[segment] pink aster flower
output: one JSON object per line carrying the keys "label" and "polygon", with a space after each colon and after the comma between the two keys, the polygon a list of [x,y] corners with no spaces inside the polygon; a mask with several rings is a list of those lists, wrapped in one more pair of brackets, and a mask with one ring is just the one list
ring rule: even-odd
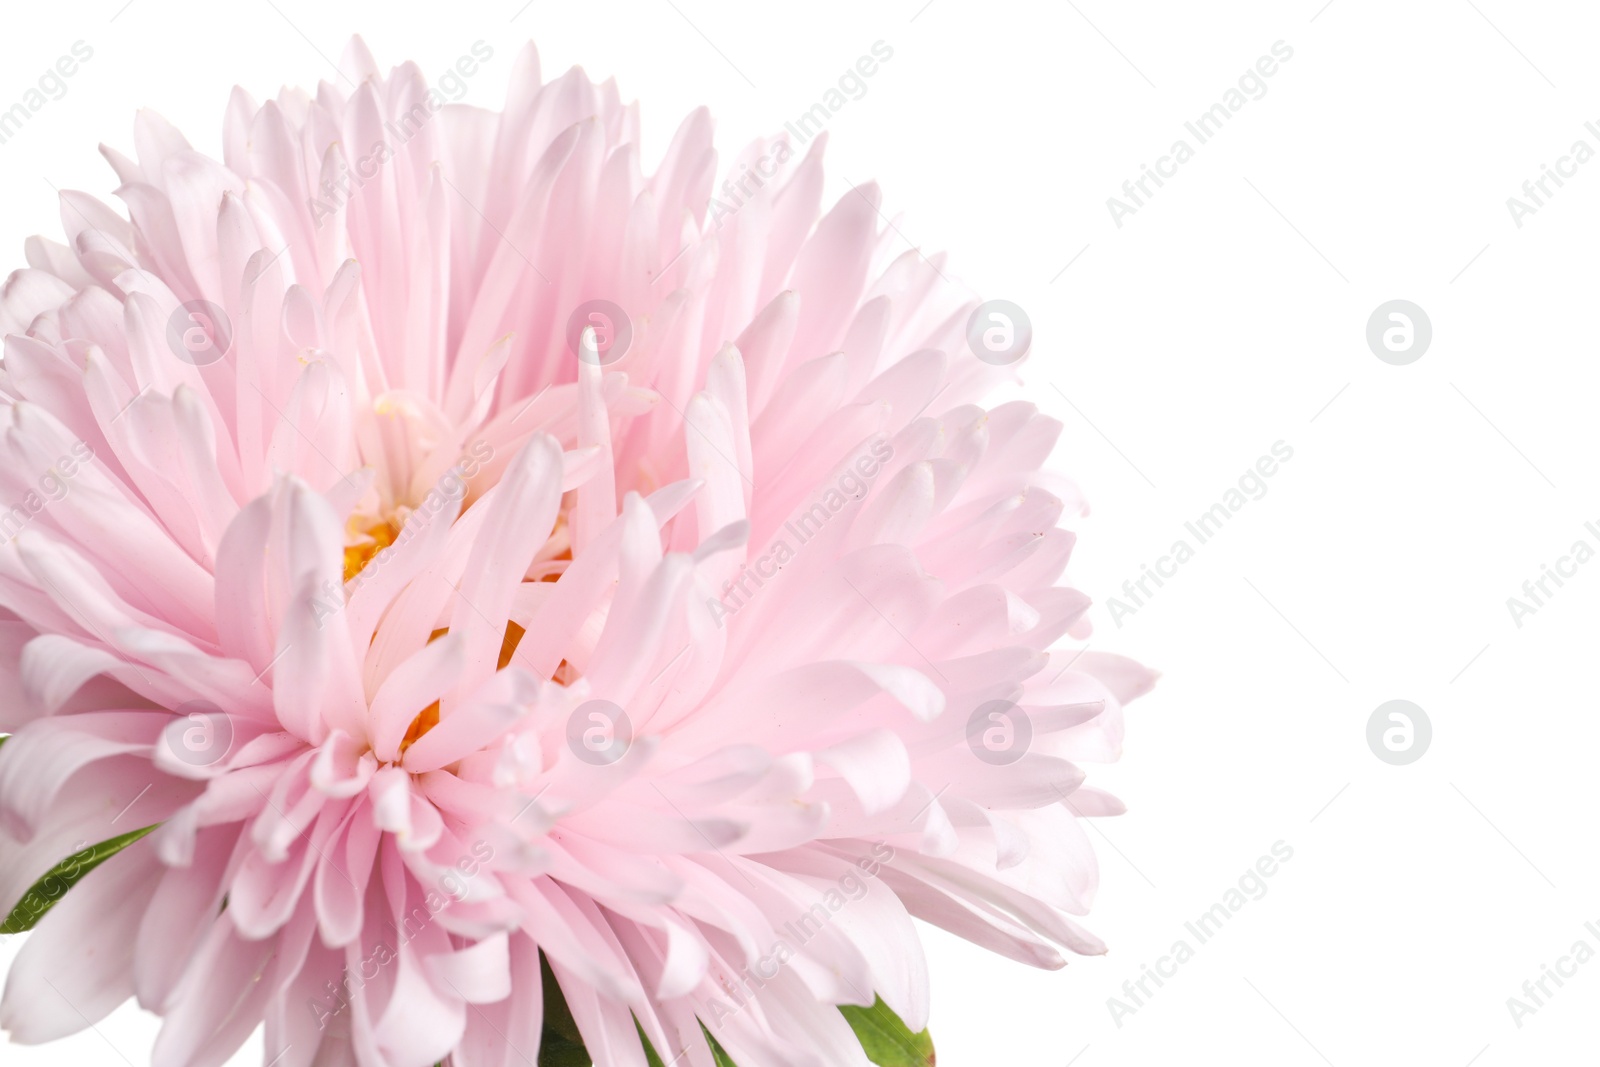
{"label": "pink aster flower", "polygon": [[968,348],[975,303],[885,225],[874,186],[855,188],[822,213],[821,142],[752,144],[720,187],[707,114],[687,118],[653,175],[640,170],[637,111],[577,69],[545,84],[532,48],[518,57],[504,112],[446,105],[410,63],[383,75],[358,40],[344,58],[348,81],[257,103],[235,90],[218,163],[152,113],[137,118],[133,159],[106,148],[127,216],[77,191],[61,195],[65,244],[36,237],[0,293],[0,532],[0,732],[0,916],[69,853],[149,827],[58,899],[15,959],[0,1014],[15,1041],[46,1042],[96,1022],[130,997],[164,1019],[152,1058],[158,1067],[220,1064],[264,1023],[267,1061],[280,1065],[508,1067],[537,1060],[542,1041],[580,1041],[597,1063],[644,1067],[646,1039],[665,1061],[711,1067],[713,1039],[742,1067],[867,1063],[843,1006],[881,1004],[918,1032],[929,1019],[928,976],[913,917],[1036,967],[1103,947],[1070,918],[1089,908],[1097,869],[1079,819],[1120,811],[1078,768],[1119,754],[1122,706],[1152,681],[1131,661],[1083,649],[1086,596],[1060,583],[1083,504],[1070,483],[1041,470],[1060,428],[1028,403],[979,404],[1012,374]]}

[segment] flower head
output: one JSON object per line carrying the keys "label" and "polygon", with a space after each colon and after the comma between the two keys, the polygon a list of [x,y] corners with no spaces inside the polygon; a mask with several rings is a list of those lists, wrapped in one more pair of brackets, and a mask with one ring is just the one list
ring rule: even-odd
{"label": "flower head", "polygon": [[[840,1006],[884,1003],[917,1031],[928,1021],[928,978],[913,916],[1039,967],[1103,947],[1069,917],[1089,908],[1097,871],[1079,819],[1121,810],[1078,767],[1118,755],[1122,708],[1151,678],[1131,661],[1084,649],[1086,596],[1060,583],[1082,504],[1072,485],[1041,470],[1060,428],[1026,402],[980,405],[1011,373],[967,348],[974,302],[885,225],[874,186],[855,187],[822,213],[822,138],[756,142],[736,161],[737,203],[712,194],[718,165],[704,111],[685,120],[653,175],[641,171],[635,109],[576,69],[546,84],[531,47],[518,58],[503,113],[445,103],[414,64],[382,74],[358,40],[344,57],[349,84],[230,101],[220,163],[152,113],[137,117],[134,159],[107,148],[127,217],[83,193],[61,195],[65,244],[36,237],[0,293],[0,501],[0,662],[11,694],[0,716],[0,915],[66,854],[135,829],[157,827],[93,870],[45,916],[15,962],[0,1015],[16,1040],[42,1042],[89,1026],[130,997],[165,1018],[153,1057],[159,1067],[219,1064],[264,1022],[267,1060],[285,1067],[531,1064],[548,1032],[580,1039],[599,1063],[645,1064],[640,1033],[669,1061],[711,1067],[709,1032],[737,1064],[866,1064]],[[545,1015],[552,982],[571,1020]]]}

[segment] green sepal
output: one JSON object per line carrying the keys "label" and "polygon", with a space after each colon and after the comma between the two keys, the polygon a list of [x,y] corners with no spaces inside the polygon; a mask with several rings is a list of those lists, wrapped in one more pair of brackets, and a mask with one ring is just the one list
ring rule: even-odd
{"label": "green sepal", "polygon": [[[702,1032],[710,1048],[717,1067],[737,1067],[709,1030],[701,1023]],[[670,1067],[655,1050],[636,1019],[634,1020],[650,1067]]]}
{"label": "green sepal", "polygon": [[537,1067],[592,1067],[592,1061],[584,1047],[566,1040],[554,1031],[547,1029],[543,1031]]}
{"label": "green sepal", "polygon": [[153,825],[121,835],[91,846],[64,859],[42,877],[20,900],[0,927],[0,934],[13,934],[33,929],[43,917],[63,896],[89,873],[108,859],[152,832],[157,826]]}
{"label": "green sepal", "polygon": [[934,1046],[928,1029],[916,1034],[878,997],[872,1007],[841,1006],[840,1010],[853,1029],[869,1060],[880,1067],[933,1067],[936,1062]]}
{"label": "green sepal", "polygon": [[736,1067],[733,1061],[715,1038],[702,1022],[701,1029],[711,1049],[715,1064],[719,1067]]}

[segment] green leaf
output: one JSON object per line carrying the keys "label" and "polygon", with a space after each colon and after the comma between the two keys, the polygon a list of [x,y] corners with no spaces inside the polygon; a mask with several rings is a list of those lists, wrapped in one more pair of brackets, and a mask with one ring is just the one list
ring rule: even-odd
{"label": "green leaf", "polygon": [[[592,1067],[592,1061],[587,1053],[560,988],[541,953],[541,969],[544,977],[545,1017],[538,1067]],[[649,1067],[668,1067],[648,1038],[636,1017],[635,1024]],[[701,1024],[702,1031],[711,1049],[717,1067],[737,1067],[707,1029]]]}
{"label": "green leaf", "polygon": [[74,854],[57,864],[24,895],[0,927],[0,934],[12,934],[31,930],[66,893],[91,871],[111,857],[144,837],[158,827],[152,825],[99,843]]}
{"label": "green leaf", "polygon": [[646,1056],[648,1067],[666,1067],[665,1063],[656,1051],[643,1030],[642,1026],[635,1017],[636,1028]]}
{"label": "green leaf", "polygon": [[[843,1006],[840,1010],[852,1028],[869,1060],[880,1067],[936,1067],[935,1047],[927,1030],[915,1034],[879,997],[871,1008]],[[547,962],[541,952],[541,971],[544,985],[545,1017],[538,1067],[593,1067],[563,994]],[[737,1067],[732,1059],[702,1021],[701,1030],[711,1050],[717,1067]],[[649,1067],[668,1067],[652,1045],[636,1018],[635,1024]]]}
{"label": "green leaf", "polygon": [[540,958],[544,1006],[543,1028],[547,1031],[552,1031],[568,1043],[583,1048],[582,1038],[559,984],[542,950]]}
{"label": "green leaf", "polygon": [[936,1060],[932,1038],[927,1030],[914,1034],[898,1016],[879,997],[871,1008],[844,1005],[840,1009],[856,1034],[869,1060],[881,1067],[934,1067]]}
{"label": "green leaf", "polygon": [[581,1036],[559,984],[542,950],[540,958],[544,1006],[544,1021],[537,1067],[592,1067],[592,1060],[586,1051]]}
{"label": "green leaf", "polygon": [[542,1035],[537,1067],[592,1067],[592,1061],[583,1046],[569,1041],[553,1030],[545,1029]]}
{"label": "green leaf", "polygon": [[[701,1028],[712,1052],[717,1067],[737,1067],[702,1022]],[[635,1020],[637,1029],[646,1054],[649,1067],[668,1067],[653,1047],[636,1019]]]}
{"label": "green leaf", "polygon": [[720,1044],[702,1022],[701,1027],[704,1035],[710,1046],[717,1067],[737,1067]]}

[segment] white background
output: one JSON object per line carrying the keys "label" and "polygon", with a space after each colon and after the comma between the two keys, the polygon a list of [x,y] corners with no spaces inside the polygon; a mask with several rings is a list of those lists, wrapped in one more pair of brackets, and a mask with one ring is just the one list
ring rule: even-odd
{"label": "white background", "polygon": [[[242,0],[232,4],[99,0],[90,4],[14,7],[0,41],[0,104],[8,106],[80,38],[95,52],[67,90],[0,149],[0,245],[15,266],[28,233],[59,233],[53,186],[108,194],[114,182],[93,145],[131,146],[132,109],[149,105],[220,155],[220,113],[236,80],[261,99],[286,81],[313,86],[356,30],[386,65],[408,58],[441,72],[480,38],[496,49],[466,99],[498,107],[516,48],[534,36],[551,74],[577,63],[643,102],[648,161],[690,107],[712,106],[723,156],[808,109],[878,39],[895,55],[830,124],[830,198],[875,177],[908,240],[953,254],[945,273],[1027,308],[1037,330],[1028,395],[1066,424],[1057,464],[1079,477],[1096,509],[1080,532],[1074,579],[1096,598],[1097,647],[1131,653],[1164,672],[1158,690],[1132,707],[1124,762],[1097,775],[1128,802],[1129,815],[1102,823],[1103,887],[1090,923],[1112,950],[1054,973],[1032,972],[930,931],[939,1061],[948,1067],[1178,1063],[1481,1065],[1592,1062],[1600,960],[1588,964],[1518,1029],[1505,1001],[1600,923],[1600,867],[1594,849],[1598,560],[1517,628],[1505,601],[1566,551],[1600,513],[1595,477],[1597,159],[1517,228],[1505,200],[1564,153],[1600,113],[1599,16],[1586,5],[1485,0],[1184,3],[822,2],[770,5],[714,0],[423,4]],[[1105,603],[1281,439],[1295,457],[1120,630]],[[1105,201],[1158,156],[1279,39],[1295,51],[1254,99],[1119,230]],[[39,1050],[0,1046],[5,1065],[146,1063],[156,1021],[129,1007],[77,1039]],[[1418,763],[1389,767],[1367,750],[1367,717],[1390,698],[1412,699],[1432,718],[1433,744]],[[1421,304],[1433,322],[1432,348],[1408,367],[1380,363],[1364,342],[1368,315],[1395,297]],[[1185,929],[1280,839],[1295,853],[1213,941],[1200,946]],[[1119,1028],[1106,1001],[1182,937],[1197,954]]]}

